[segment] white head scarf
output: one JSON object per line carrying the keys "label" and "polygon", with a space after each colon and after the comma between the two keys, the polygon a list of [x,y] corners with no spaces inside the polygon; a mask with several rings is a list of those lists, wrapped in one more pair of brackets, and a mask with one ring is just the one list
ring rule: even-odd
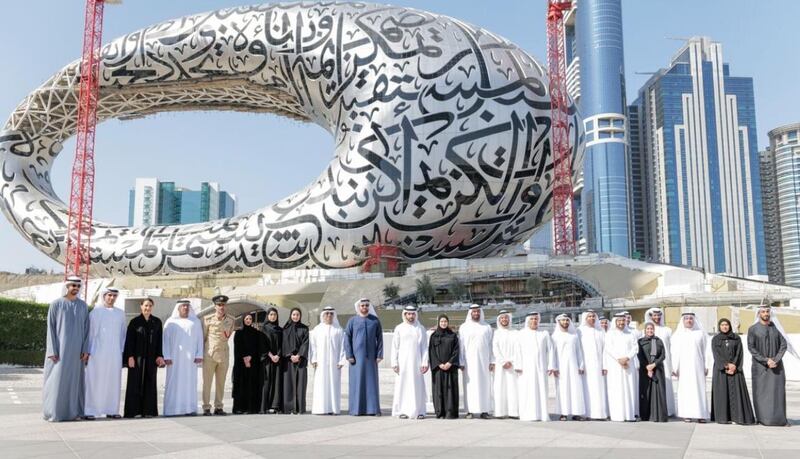
{"label": "white head scarf", "polygon": [[[496,324],[498,329],[511,330],[512,330],[513,320],[513,316],[511,312],[506,310],[504,310],[499,313],[497,317]],[[509,320],[509,322],[508,326],[504,327],[500,325],[499,317],[503,315],[507,315]]]}
{"label": "white head scarf", "polygon": [[64,286],[71,284],[76,284],[81,285],[82,283],[82,279],[78,276],[70,276],[66,278],[64,282]]}
{"label": "white head scarf", "polygon": [[[663,309],[658,307],[654,307],[647,310],[645,314],[645,318],[644,320],[645,324],[649,322],[654,324],[656,327],[661,326],[665,326],[665,315]],[[661,314],[661,324],[656,324],[652,318],[652,315],[657,312]]]}
{"label": "white head scarf", "polygon": [[368,302],[369,304],[369,310],[368,315],[371,315],[377,318],[378,317],[373,305],[372,304],[370,300],[366,298],[360,298],[354,305],[356,315],[360,315],[359,310],[359,305],[363,302]]}
{"label": "white head scarf", "polygon": [[[483,309],[477,304],[472,304],[468,310],[466,316],[464,323],[460,326],[459,331],[460,332],[470,327],[477,326],[488,326],[485,320],[484,313]],[[471,311],[477,308],[480,312],[480,317],[478,322],[473,321],[471,317]]]}
{"label": "white head scarf", "polygon": [[[573,322],[571,318],[566,314],[559,314],[555,319],[555,326],[553,332],[553,334],[559,333],[576,334],[577,332]],[[565,319],[569,321],[568,327],[566,331],[563,330],[559,323],[561,319]]]}
{"label": "white head scarf", "polygon": [[[693,312],[686,312],[681,315],[680,320],[673,335],[674,336],[679,333],[685,333],[689,331],[706,331],[697,317]],[[684,325],[684,317],[688,315],[694,316],[694,324],[692,329],[687,329]]]}
{"label": "white head scarf", "polygon": [[794,348],[788,336],[784,330],[777,316],[778,316],[777,312],[771,306],[765,305],[760,305],[756,310],[754,321],[754,324],[759,322],[759,314],[762,309],[770,310],[770,320],[774,325],[775,327],[784,338],[787,343],[787,351],[796,358],[800,360],[800,357],[797,352]]}
{"label": "white head scarf", "polygon": [[[601,321],[600,317],[595,310],[590,310],[585,312],[581,313],[579,320],[579,328],[584,327],[589,328],[593,328],[596,330],[603,331],[600,325],[600,321]],[[586,321],[589,314],[595,314],[596,319],[593,327],[589,326]]]}
{"label": "white head scarf", "polygon": [[67,295],[67,286],[70,284],[77,284],[80,288],[78,293],[78,297],[80,297],[83,290],[82,279],[77,276],[68,276],[64,281],[62,288],[62,295]]}
{"label": "white head scarf", "polygon": [[530,332],[529,324],[532,319],[533,316],[537,316],[541,317],[540,313],[536,312],[533,312],[526,315],[524,328],[521,330],[529,330]]}
{"label": "white head scarf", "polygon": [[342,328],[338,320],[338,315],[335,309],[331,306],[326,306],[321,310],[319,318],[319,323],[316,328],[322,326],[327,326],[324,321],[323,317],[325,313],[329,312],[333,312],[333,318],[332,322],[330,326],[333,328]]}
{"label": "white head scarf", "polygon": [[619,330],[617,327],[616,322],[619,318],[625,321],[626,317],[624,311],[613,315],[609,320],[609,327],[607,333],[622,333],[626,332],[631,333],[631,329],[627,326],[623,327],[623,330]]}
{"label": "white head scarf", "polygon": [[410,312],[415,315],[415,320],[413,325],[421,330],[423,334],[427,331],[424,326],[421,322],[418,310],[417,308],[407,307],[408,309],[404,308],[401,313],[401,320],[403,324],[408,324],[405,318],[405,314]]}
{"label": "white head scarf", "polygon": [[188,319],[194,322],[201,323],[195,312],[191,304],[188,300],[179,300],[176,304],[170,317],[167,322],[181,319],[179,311],[180,306],[185,303],[189,305],[188,312]]}

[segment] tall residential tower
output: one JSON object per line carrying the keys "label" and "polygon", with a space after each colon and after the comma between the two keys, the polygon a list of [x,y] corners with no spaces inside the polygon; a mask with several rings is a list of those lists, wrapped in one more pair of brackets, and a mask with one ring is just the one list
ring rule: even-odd
{"label": "tall residential tower", "polygon": [[795,123],[773,129],[768,133],[770,144],[769,148],[761,154],[761,172],[766,244],[768,259],[767,269],[770,281],[800,287],[800,123]]}
{"label": "tall residential tower", "polygon": [[628,140],[626,115],[621,0],[578,0],[575,22],[575,39],[580,79],[578,87],[580,96],[578,105],[583,119],[586,135],[586,150],[583,171],[583,187],[580,198],[582,227],[588,252],[609,252],[624,256],[630,256],[630,230],[627,146]]}
{"label": "tall residential tower", "polygon": [[721,44],[706,37],[696,37],[689,40],[673,57],[668,68],[659,70],[643,86],[634,105],[639,143],[631,148],[645,174],[635,177],[633,183],[648,193],[646,205],[634,206],[633,222],[642,221],[646,212],[647,245],[650,258],[668,263],[697,266],[713,272],[744,276],[766,274],[766,264],[755,112],[752,77],[731,77],[728,64],[723,61]]}

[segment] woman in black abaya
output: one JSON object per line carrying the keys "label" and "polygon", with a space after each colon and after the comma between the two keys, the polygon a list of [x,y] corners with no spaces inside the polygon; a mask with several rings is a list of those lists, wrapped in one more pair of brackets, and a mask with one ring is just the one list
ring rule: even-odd
{"label": "woman in black abaya", "polygon": [[665,349],[662,340],[655,335],[655,326],[651,321],[645,324],[644,336],[638,340],[639,349],[637,355],[639,362],[639,412],[641,421],[668,422],[668,412],[666,396],[666,381],[664,370]]}
{"label": "woman in black abaya", "polygon": [[264,367],[261,362],[262,349],[264,341],[262,333],[253,327],[254,316],[248,313],[243,319],[243,328],[234,334],[234,362],[232,372],[232,380],[233,414],[239,414],[248,413],[252,414],[261,412],[261,404],[262,388],[264,381]]}
{"label": "woman in black abaya", "polygon": [[436,418],[458,419],[459,401],[458,368],[459,360],[459,336],[449,328],[449,318],[445,315],[439,315],[438,324],[429,341],[429,355],[432,383],[432,395]]}
{"label": "woman in black abaya", "polygon": [[283,398],[284,413],[303,414],[306,410],[307,372],[309,341],[309,328],[301,322],[302,314],[299,308],[292,308],[290,318],[283,327],[282,354]]}
{"label": "woman in black abaya", "polygon": [[756,423],[744,376],[742,372],[743,348],[740,337],[733,331],[729,319],[723,318],[718,321],[718,334],[712,338],[712,351],[714,359],[712,381],[711,420],[723,424],[731,423],[748,425]]}
{"label": "woman in black abaya", "polygon": [[283,336],[283,332],[278,322],[278,311],[274,308],[270,308],[267,313],[267,321],[262,325],[263,339],[263,345],[261,357],[261,361],[264,367],[264,378],[263,382],[261,407],[260,412],[272,414],[282,412],[283,408],[283,398],[281,364],[281,352]]}

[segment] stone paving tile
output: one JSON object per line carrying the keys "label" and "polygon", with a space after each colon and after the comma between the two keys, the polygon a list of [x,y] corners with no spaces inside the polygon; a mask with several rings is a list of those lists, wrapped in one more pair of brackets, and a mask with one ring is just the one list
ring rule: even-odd
{"label": "stone paving tile", "polygon": [[[262,415],[244,415],[220,417],[180,417],[127,420],[99,420],[92,422],[46,423],[41,418],[41,370],[0,368],[0,457],[101,457],[105,459],[122,459],[147,455],[155,457],[290,457],[294,459],[317,457],[432,457],[441,456],[492,459],[511,457],[576,457],[639,458],[645,450],[647,459],[682,457],[794,457],[800,447],[800,429],[767,427],[685,423],[539,422],[531,423],[514,420],[401,420],[390,417],[386,408],[382,417]],[[790,418],[795,425],[800,424],[800,384],[789,382],[787,397]],[[390,407],[392,382],[391,370],[381,370],[382,406]],[[228,397],[224,400],[229,410],[232,401]]]}
{"label": "stone paving tile", "polygon": [[21,458],[34,458],[54,454],[62,454],[73,455],[62,441],[46,441],[42,442],[38,441],[14,440],[3,440],[0,452],[4,457]]}

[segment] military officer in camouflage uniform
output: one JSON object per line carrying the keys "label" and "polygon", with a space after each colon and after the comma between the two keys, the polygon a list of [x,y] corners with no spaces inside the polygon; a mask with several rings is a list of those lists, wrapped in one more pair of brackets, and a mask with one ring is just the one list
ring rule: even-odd
{"label": "military officer in camouflage uniform", "polygon": [[206,315],[202,321],[204,337],[203,382],[203,412],[205,416],[211,415],[210,398],[212,379],[215,379],[214,415],[225,415],[223,408],[223,398],[226,375],[229,364],[229,350],[228,341],[233,333],[234,325],[234,318],[226,313],[226,304],[230,298],[224,295],[213,296],[212,301],[215,305],[215,314]]}

